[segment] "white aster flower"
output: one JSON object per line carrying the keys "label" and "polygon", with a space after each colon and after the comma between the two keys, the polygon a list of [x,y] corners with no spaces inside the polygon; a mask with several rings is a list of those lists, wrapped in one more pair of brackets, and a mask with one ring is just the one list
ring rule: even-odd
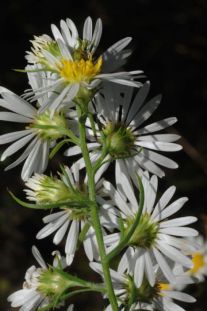
{"label": "white aster flower", "polygon": [[[63,240],[64,236],[66,236],[65,249],[66,257],[66,261],[68,265],[72,264],[77,247],[78,240],[81,230],[87,230],[83,242],[85,252],[90,261],[99,258],[98,249],[94,230],[90,223],[90,206],[86,204],[89,202],[86,183],[80,180],[78,166],[74,166],[74,170],[72,173],[66,166],[64,174],[60,174],[60,178],[37,174],[35,175],[27,181],[26,186],[30,189],[24,189],[29,200],[39,203],[55,203],[59,203],[68,201],[82,203],[81,207],[72,207],[62,206],[58,212],[52,213],[42,219],[46,225],[37,233],[37,239],[42,239],[56,232],[53,239],[53,243],[57,245]],[[102,181],[99,181],[96,185],[97,197],[97,201],[100,206],[100,218],[102,227],[111,230],[117,225],[115,212],[112,205],[101,197],[101,191]]]}
{"label": "white aster flower", "polygon": [[[63,112],[59,111],[55,112],[52,118],[49,110],[40,113],[39,108],[36,108],[19,96],[5,88],[1,87],[0,92],[2,99],[0,99],[0,106],[8,110],[0,112],[0,120],[23,124],[25,129],[0,135],[0,145],[11,143],[11,145],[1,154],[1,161],[14,154],[24,147],[26,147],[20,156],[10,165],[5,169],[7,170],[13,168],[21,163],[25,161],[22,169],[21,176],[23,180],[27,180],[34,172],[43,173],[47,167],[49,155],[49,149],[54,146],[56,140],[65,136],[64,131],[67,131],[68,127],[74,130],[74,122],[67,120]],[[38,73],[29,73],[30,85],[39,84],[42,79],[42,74]],[[38,101],[38,105],[41,106],[46,101],[55,102],[54,93],[51,97],[49,93]]]}
{"label": "white aster flower", "polygon": [[197,236],[199,237],[194,238],[194,242],[196,243],[196,251],[195,251],[191,254],[192,258],[193,266],[190,270],[185,273],[190,276],[195,278],[200,282],[204,282],[207,275],[207,243],[203,236],[201,235]]}
{"label": "white aster flower", "polygon": [[[100,169],[98,173],[100,175],[107,169],[111,161],[115,160],[115,171],[116,183],[120,183],[124,180],[127,180],[129,175],[134,181],[136,179],[134,172],[142,171],[142,169],[146,170],[162,178],[166,174],[159,166],[174,169],[178,167],[177,163],[167,157],[160,154],[160,152],[172,152],[180,150],[183,147],[173,142],[179,139],[179,136],[174,134],[157,134],[157,132],[166,128],[174,124],[177,120],[174,116],[145,126],[142,125],[152,114],[160,104],[161,96],[159,95],[151,99],[144,106],[144,102],[149,92],[150,83],[146,82],[137,93],[133,95],[133,89],[128,87],[112,86],[105,82],[104,87],[96,97],[94,103],[94,113],[97,114],[97,120],[99,127],[97,125],[97,138],[94,142],[94,136],[88,120],[89,132],[88,138],[92,141],[88,145],[92,162],[95,162],[100,155],[104,147],[108,150],[108,155],[105,162]],[[76,146],[69,149],[65,152],[66,157],[82,153],[80,147]],[[84,167],[84,162],[82,157],[78,162],[80,167]]]}
{"label": "white aster flower", "polygon": [[[158,179],[154,174],[149,180],[149,176],[146,171],[142,177],[142,181],[144,188],[144,195],[145,197],[142,215],[139,223],[128,243],[128,246],[120,262],[121,268],[123,271],[133,272],[136,285],[139,289],[145,276],[152,287],[155,283],[155,275],[153,269],[153,264],[157,263],[163,273],[170,283],[174,283],[175,279],[172,270],[172,264],[179,263],[183,266],[188,268],[192,268],[192,260],[186,254],[191,252],[194,248],[192,244],[186,237],[195,236],[199,233],[195,230],[186,226],[196,221],[197,217],[181,217],[170,219],[168,218],[179,211],[188,199],[183,197],[169,204],[175,192],[175,187],[173,186],[167,189],[155,205],[158,183]],[[124,230],[123,234],[127,234],[136,217],[139,208],[137,203],[134,202],[134,197],[128,196],[128,200],[124,193],[117,190],[108,182],[104,181],[104,186],[107,192],[112,199],[114,203],[120,210],[123,221]],[[109,235],[105,238],[105,242],[109,249],[108,251],[113,249],[119,242],[121,234],[117,232]],[[127,192],[132,193],[133,191],[123,185],[123,189]]]}
{"label": "white aster flower", "polygon": [[[18,310],[24,311],[22,310],[32,311],[36,310],[49,304],[51,300],[50,300],[49,296],[45,295],[41,289],[41,278],[49,269],[37,248],[33,245],[32,250],[33,255],[41,267],[36,268],[35,266],[31,266],[26,272],[25,277],[25,281],[23,284],[23,289],[17,291],[12,294],[8,297],[8,301],[11,302],[11,307],[22,307]],[[57,265],[57,255],[58,257],[58,265],[62,260],[58,252],[54,252],[55,257],[53,265],[55,268]]]}
{"label": "white aster flower", "polygon": [[[98,19],[93,31],[92,19],[89,16],[85,21],[83,29],[83,36],[79,35],[77,28],[71,19],[61,20],[60,25],[60,30],[54,25],[50,26],[55,40],[45,35],[36,38],[32,43],[33,45],[32,52],[27,52],[27,60],[33,63],[37,63],[41,65],[43,70],[48,71],[52,73],[51,80],[51,85],[48,87],[41,87],[36,89],[35,99],[49,91],[59,92],[58,100],[54,103],[45,103],[42,109],[46,109],[49,107],[54,111],[61,105],[63,98],[71,101],[78,95],[82,94],[82,90],[90,90],[96,88],[99,83],[105,80],[116,83],[138,87],[142,84],[133,80],[143,71],[138,70],[127,72],[115,72],[119,67],[125,63],[127,57],[132,53],[127,50],[124,50],[131,40],[130,37],[125,38],[112,45],[103,55],[97,56],[95,54],[97,48],[102,34],[102,21]],[[26,94],[29,96],[34,92]]]}
{"label": "white aster flower", "polygon": [[[130,310],[131,311],[140,310],[147,310],[151,311],[155,310],[166,311],[173,311],[184,310],[173,301],[174,299],[179,301],[184,302],[192,303],[196,301],[193,297],[185,293],[174,290],[172,286],[166,280],[166,279],[159,275],[157,267],[155,266],[152,267],[156,276],[155,282],[153,286],[149,283],[147,279],[143,279],[142,285],[138,288],[136,285],[136,275],[123,273],[123,269],[119,267],[118,271],[110,270],[111,277],[115,294],[118,299],[118,304],[121,311],[124,311],[130,300],[132,304]],[[91,268],[98,273],[103,277],[102,266],[98,263],[93,262],[89,264]],[[110,304],[106,309],[106,311],[112,311]],[[182,283],[181,277],[180,279],[176,279],[176,282]]]}

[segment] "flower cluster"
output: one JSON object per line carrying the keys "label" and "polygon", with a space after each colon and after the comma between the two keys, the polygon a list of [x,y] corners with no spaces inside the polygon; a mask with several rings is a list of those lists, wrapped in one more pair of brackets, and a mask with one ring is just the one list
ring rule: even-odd
{"label": "flower cluster", "polygon": [[[177,122],[176,117],[170,117],[148,124],[148,120],[161,103],[161,95],[149,99],[150,81],[140,82],[142,70],[123,71],[122,67],[126,62],[132,51],[127,48],[131,40],[130,36],[118,41],[101,54],[97,53],[102,33],[102,23],[99,18],[94,26],[89,16],[84,22],[82,36],[71,19],[61,20],[60,27],[51,25],[52,37],[48,35],[35,36],[30,51],[26,51],[26,59],[28,63],[25,68],[30,86],[21,97],[0,86],[0,106],[7,111],[0,111],[0,120],[21,123],[24,129],[0,135],[0,144],[10,144],[1,155],[2,161],[24,148],[20,156],[5,169],[11,169],[24,161],[21,176],[25,183],[26,203],[12,195],[17,202],[29,208],[49,210],[48,214],[43,218],[44,226],[37,234],[37,239],[42,239],[54,234],[53,244],[64,246],[65,254],[63,259],[57,250],[53,266],[46,265],[37,249],[33,246],[33,253],[41,268],[33,266],[27,270],[23,288],[7,297],[12,306],[29,311],[54,309],[64,304],[66,299],[82,292],[93,291],[101,293],[108,301],[106,311],[131,310],[184,310],[176,304],[173,299],[191,303],[195,301],[193,297],[179,290],[196,279],[202,280],[207,273],[206,266],[207,262],[206,253],[203,246],[198,247],[195,238],[199,232],[188,226],[197,221],[196,217],[189,216],[172,218],[187,201],[187,197],[172,200],[175,193],[175,186],[171,186],[158,198],[158,178],[165,176],[164,168],[174,169],[178,167],[177,163],[165,154],[179,151],[182,147],[176,142],[180,137],[175,134],[170,134],[163,131]],[[92,269],[103,277],[103,283],[92,283],[71,275],[66,271],[76,257],[79,247],[83,247]],[[77,156],[75,161],[69,166],[61,164],[59,172],[47,174],[48,161],[64,146],[65,162],[69,157]],[[110,264],[115,257],[117,263],[115,267]],[[72,311],[74,306],[69,304],[68,311]]]}

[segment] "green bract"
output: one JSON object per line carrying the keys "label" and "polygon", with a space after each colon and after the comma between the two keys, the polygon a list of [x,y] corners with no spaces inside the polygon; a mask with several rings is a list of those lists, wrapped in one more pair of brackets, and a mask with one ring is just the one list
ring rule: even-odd
{"label": "green bract", "polygon": [[125,156],[129,156],[132,152],[132,151],[134,144],[135,138],[131,130],[125,127],[121,124],[117,124],[109,123],[103,130],[103,131],[105,138],[105,142],[108,149],[108,151],[111,156],[116,158]]}
{"label": "green bract", "polygon": [[[146,248],[151,248],[151,247],[154,243],[157,237],[158,229],[159,229],[158,224],[151,222],[149,215],[146,213],[141,216],[140,221],[129,241],[129,245],[137,247]],[[126,220],[125,227],[125,232],[126,234],[131,227],[131,226],[134,222],[134,218],[131,218]]]}
{"label": "green bract", "polygon": [[54,114],[52,118],[51,119],[51,114],[48,110],[43,113],[38,115],[37,116],[32,124],[28,127],[34,129],[38,132],[37,133],[41,138],[46,140],[50,139],[54,139],[55,140],[60,138],[64,136],[64,130],[67,131],[67,124],[66,119],[62,113],[56,112]]}

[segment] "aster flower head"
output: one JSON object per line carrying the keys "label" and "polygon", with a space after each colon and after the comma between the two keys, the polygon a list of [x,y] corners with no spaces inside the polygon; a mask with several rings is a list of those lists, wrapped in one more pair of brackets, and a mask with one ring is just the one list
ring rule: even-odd
{"label": "aster flower head", "polygon": [[191,254],[192,258],[193,265],[192,269],[188,270],[186,273],[186,274],[191,276],[191,277],[196,279],[198,282],[202,282],[204,281],[206,276],[207,276],[207,243],[203,236],[201,235],[197,236],[199,237],[195,237],[193,242],[197,243],[196,244],[196,250]]}
{"label": "aster flower head", "polygon": [[[142,173],[144,169],[162,178],[165,174],[163,170],[160,166],[175,169],[178,167],[177,163],[160,153],[161,152],[172,152],[179,151],[182,147],[178,144],[174,142],[180,138],[177,134],[158,134],[156,133],[176,123],[177,119],[174,117],[167,118],[144,126],[142,124],[148,120],[152,114],[159,106],[161,99],[160,95],[153,98],[144,105],[145,100],[149,92],[150,84],[148,80],[140,89],[137,93],[133,94],[133,89],[128,87],[112,86],[106,82],[103,88],[95,98],[93,107],[91,106],[92,111],[97,115],[97,138],[95,138],[88,120],[88,139],[91,141],[87,144],[90,151],[91,161],[94,163],[101,154],[103,148],[107,149],[107,156],[104,163],[97,174],[100,175],[109,167],[111,161],[115,160],[115,176],[117,184],[124,180],[131,178],[136,184],[136,179],[135,172]],[[64,155],[71,156],[81,154],[81,149],[77,146],[67,149]],[[84,162],[82,157],[78,162],[81,167],[84,167]]]}
{"label": "aster flower head", "polygon": [[[59,174],[59,178],[50,176],[36,174],[27,181],[26,186],[30,189],[25,189],[26,194],[28,199],[37,203],[48,203],[59,204],[65,202],[71,202],[74,206],[69,206],[61,204],[60,211],[50,214],[43,218],[43,221],[46,225],[38,232],[37,237],[38,239],[42,239],[56,232],[53,239],[53,243],[58,245],[66,235],[65,247],[66,261],[68,265],[72,264],[77,247],[80,232],[86,230],[86,233],[83,242],[85,252],[90,261],[99,257],[96,239],[93,227],[91,226],[90,213],[90,203],[87,191],[87,184],[81,180],[77,164],[72,172],[68,167],[63,168],[63,173]],[[116,215],[112,205],[102,198],[100,189],[102,184],[102,180],[96,183],[97,197],[97,201],[100,206],[100,218],[102,226],[111,230],[117,225],[116,220]]]}
{"label": "aster flower head", "polygon": [[[186,237],[198,235],[197,231],[186,226],[196,221],[197,217],[180,217],[172,219],[167,219],[180,210],[188,199],[185,197],[179,199],[169,204],[175,192],[175,187],[173,186],[167,189],[156,204],[156,199],[158,183],[158,178],[154,175],[150,178],[146,171],[142,177],[145,199],[142,214],[138,225],[131,237],[124,254],[120,262],[121,269],[124,271],[133,271],[135,278],[136,287],[140,287],[145,276],[153,287],[155,283],[155,276],[152,265],[156,262],[167,279],[171,283],[175,282],[175,278],[172,271],[172,264],[179,263],[183,266],[189,268],[193,267],[192,260],[186,254],[192,252],[193,246]],[[139,208],[133,197],[127,196],[114,188],[110,183],[105,181],[103,185],[115,204],[120,210],[124,228],[122,234],[126,235],[134,222]],[[119,242],[122,233],[113,233],[104,238],[110,252]],[[134,193],[131,189],[130,193]]]}
{"label": "aster flower head", "polygon": [[[137,287],[135,280],[135,275],[128,273],[123,273],[119,266],[117,271],[110,269],[111,277],[115,293],[118,298],[118,304],[121,311],[124,311],[127,306],[130,311],[141,310],[159,310],[164,311],[185,310],[180,307],[173,301],[174,299],[180,301],[185,302],[192,303],[196,301],[193,297],[185,293],[174,290],[173,286],[161,275],[159,270],[158,270],[157,266],[153,266],[154,274],[156,275],[156,279],[154,285],[151,285],[147,279],[143,279],[141,286]],[[91,262],[90,265],[91,268],[98,273],[103,277],[102,267],[99,263]],[[112,311],[110,304],[106,309],[106,311]],[[182,278],[175,280],[180,283],[182,283]]]}
{"label": "aster flower head", "polygon": [[53,252],[54,258],[53,266],[48,266],[45,262],[37,248],[34,245],[32,248],[32,252],[40,267],[32,266],[26,271],[25,277],[25,281],[23,284],[23,288],[15,292],[8,297],[8,301],[11,302],[11,307],[21,307],[20,310],[24,310],[31,311],[36,310],[42,307],[45,307],[51,303],[55,297],[61,294],[62,289],[67,285],[65,279],[61,278],[61,274],[55,272],[57,267],[60,269],[64,268],[64,260],[57,251]]}
{"label": "aster flower head", "polygon": [[[0,92],[2,99],[0,99],[0,106],[8,110],[0,112],[0,120],[23,124],[25,129],[1,135],[0,136],[0,144],[2,145],[12,143],[3,153],[1,156],[1,161],[14,154],[26,146],[26,147],[22,154],[10,165],[5,169],[7,170],[16,166],[25,161],[22,170],[21,176],[23,180],[27,180],[34,172],[43,173],[47,167],[48,163],[49,153],[50,148],[54,146],[57,139],[64,137],[65,133],[68,129],[68,127],[74,130],[74,125],[73,121],[67,121],[64,111],[56,111],[51,118],[50,110],[45,110],[44,112],[40,112],[41,105],[45,102],[49,101],[51,102],[55,102],[55,95],[49,93],[39,100],[37,104],[37,108],[27,101],[26,100],[5,88],[1,87]],[[44,74],[38,72],[34,73],[28,73],[30,83],[33,87],[45,81],[41,78]]]}
{"label": "aster flower head", "polygon": [[140,87],[141,83],[132,80],[142,72],[139,70],[127,72],[116,72],[119,67],[123,65],[130,54],[125,48],[132,39],[129,37],[125,38],[112,45],[107,51],[98,57],[95,53],[100,41],[102,32],[102,22],[98,18],[93,31],[93,25],[92,20],[89,16],[85,21],[83,29],[83,35],[80,36],[76,27],[71,19],[61,20],[60,25],[60,31],[54,24],[51,27],[54,39],[44,35],[40,37],[36,37],[32,43],[33,45],[32,52],[28,52],[26,57],[29,62],[36,63],[42,66],[42,70],[48,71],[52,73],[51,80],[51,84],[49,88],[44,87],[36,89],[36,95],[33,97],[41,96],[47,91],[54,91],[59,93],[58,100],[55,105],[50,103],[45,104],[41,109],[47,109],[49,105],[53,111],[58,108],[64,98],[71,101],[81,97],[88,101],[92,95],[97,86],[100,82],[105,80],[120,84],[124,84],[136,87]]}

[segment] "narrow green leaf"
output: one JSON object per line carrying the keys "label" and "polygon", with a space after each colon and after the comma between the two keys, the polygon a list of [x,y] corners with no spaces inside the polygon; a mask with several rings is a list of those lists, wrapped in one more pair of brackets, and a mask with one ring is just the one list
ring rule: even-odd
{"label": "narrow green leaf", "polygon": [[63,145],[71,141],[70,139],[65,139],[61,141],[52,149],[52,150],[49,155],[49,159],[52,159],[55,155],[61,148]]}

